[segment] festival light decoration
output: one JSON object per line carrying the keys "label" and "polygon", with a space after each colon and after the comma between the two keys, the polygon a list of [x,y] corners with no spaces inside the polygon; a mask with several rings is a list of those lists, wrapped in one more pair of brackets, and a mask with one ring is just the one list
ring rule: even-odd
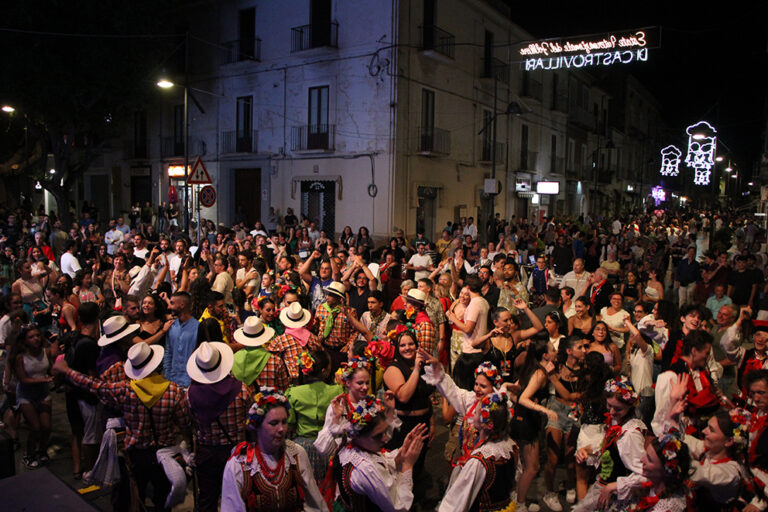
{"label": "festival light decoration", "polygon": [[661,156],[662,160],[660,172],[661,176],[677,176],[679,173],[679,165],[682,154],[681,150],[673,145],[669,145],[661,150]]}
{"label": "festival light decoration", "polygon": [[662,202],[666,201],[666,193],[664,189],[660,186],[652,187],[651,195],[655,201],[656,207]]}
{"label": "festival light decoration", "polygon": [[688,143],[688,152],[685,161],[686,164],[694,169],[694,185],[710,185],[711,170],[714,165],[714,158],[716,147],[716,129],[705,121],[701,121],[688,127],[686,132],[689,136]]}

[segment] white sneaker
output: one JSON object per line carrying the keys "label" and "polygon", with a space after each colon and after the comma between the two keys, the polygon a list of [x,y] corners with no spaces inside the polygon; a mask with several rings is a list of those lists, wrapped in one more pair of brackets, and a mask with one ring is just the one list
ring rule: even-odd
{"label": "white sneaker", "polygon": [[576,490],[574,489],[568,489],[566,495],[566,499],[567,503],[572,504],[574,504],[576,500]]}
{"label": "white sneaker", "polygon": [[544,494],[542,499],[543,503],[553,512],[562,512],[563,508],[559,501],[558,496],[553,492],[548,492]]}
{"label": "white sneaker", "polygon": [[525,503],[517,503],[516,501],[516,512],[529,512],[527,507]]}
{"label": "white sneaker", "polygon": [[528,505],[527,506],[527,512],[538,512],[540,511],[540,507],[538,503],[537,503],[534,502]]}

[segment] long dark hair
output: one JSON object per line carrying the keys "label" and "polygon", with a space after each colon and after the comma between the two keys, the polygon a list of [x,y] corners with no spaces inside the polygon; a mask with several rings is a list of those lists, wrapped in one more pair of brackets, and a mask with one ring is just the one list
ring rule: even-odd
{"label": "long dark hair", "polygon": [[526,356],[520,372],[519,381],[520,385],[524,390],[530,379],[537,370],[542,368],[541,362],[543,355],[547,353],[549,341],[548,339],[536,338],[531,341],[526,352]]}
{"label": "long dark hair", "polygon": [[604,392],[605,384],[613,375],[612,369],[605,362],[604,356],[598,352],[591,352],[586,354],[584,364],[582,368],[583,380],[585,385],[581,400],[583,404],[594,402],[605,403]]}

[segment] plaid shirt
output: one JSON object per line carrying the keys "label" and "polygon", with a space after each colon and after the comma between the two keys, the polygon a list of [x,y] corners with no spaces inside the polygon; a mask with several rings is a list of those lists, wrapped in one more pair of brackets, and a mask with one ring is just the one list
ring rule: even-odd
{"label": "plaid shirt", "polygon": [[[302,350],[301,346],[289,333],[285,333],[273,338],[264,348],[272,353],[279,355],[285,363],[290,378],[294,384],[297,384],[299,379],[299,370],[297,360]],[[307,343],[306,350],[315,350],[322,349],[322,345],[318,336],[311,333]]]}
{"label": "plaid shirt", "polygon": [[184,389],[172,382],[161,397],[151,409],[157,438],[155,443],[148,414],[150,410],[142,403],[131,387],[127,378],[117,382],[109,382],[88,376],[69,369],[66,374],[70,382],[97,395],[102,402],[123,412],[126,425],[125,447],[141,449],[156,447],[166,447],[176,444],[179,430],[190,427],[190,417],[186,402]]}
{"label": "plaid shirt", "polygon": [[326,339],[322,340],[322,335],[325,325],[325,320],[332,314],[323,307],[319,307],[315,313],[314,322],[318,335],[322,341],[324,346],[333,349],[340,350],[347,345],[350,339],[354,339],[354,334],[351,326],[348,320],[346,312],[343,307],[334,319],[332,329],[329,335]]}
{"label": "plaid shirt", "polygon": [[100,375],[99,374],[99,379],[112,383],[119,382],[128,379],[124,371],[124,362],[117,362],[111,366]]}
{"label": "plaid shirt", "polygon": [[430,354],[435,355],[436,347],[436,340],[437,336],[435,327],[429,320],[424,322],[421,322],[415,325],[414,328],[416,335],[416,339],[418,346]]}
{"label": "plaid shirt", "polygon": [[[240,392],[224,412],[220,415],[219,419],[234,444],[245,441],[245,423],[249,407],[253,403],[252,390],[244,383],[242,383]],[[209,446],[219,446],[232,444],[219,426],[219,422],[215,420],[208,425],[201,425],[197,421],[193,421],[195,426],[195,434],[198,444]],[[191,406],[188,394],[185,394],[185,404],[191,411]]]}

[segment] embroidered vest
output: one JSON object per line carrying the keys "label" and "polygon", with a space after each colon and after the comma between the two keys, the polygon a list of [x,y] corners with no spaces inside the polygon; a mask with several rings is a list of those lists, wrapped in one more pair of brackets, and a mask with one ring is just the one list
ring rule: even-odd
{"label": "embroidered vest", "polygon": [[515,463],[514,459],[500,459],[498,460],[494,457],[486,458],[481,455],[475,455],[471,457],[480,461],[484,466],[486,473],[485,479],[475,501],[469,509],[470,512],[487,512],[504,510],[511,504],[510,489],[515,486]]}
{"label": "embroidered vest", "polygon": [[[241,463],[243,478],[243,485],[241,491],[241,496],[248,512],[254,512],[267,510],[277,512],[301,512],[304,508],[304,500],[306,493],[305,484],[302,478],[297,464],[292,463],[284,467],[276,482],[270,482],[258,471],[251,475],[245,463]],[[251,462],[253,458],[253,452],[245,442],[237,446],[233,451],[233,455],[247,455],[247,462]]]}
{"label": "embroidered vest", "polygon": [[691,372],[697,372],[702,386],[702,390],[697,390],[693,378],[689,379],[688,390],[689,392],[687,400],[688,404],[686,411],[691,418],[698,418],[703,415],[709,414],[719,407],[719,401],[712,388],[712,382],[708,371],[704,370],[691,370],[685,361],[680,359],[670,367],[670,370],[677,374],[683,374]]}
{"label": "embroidered vest", "polygon": [[339,499],[344,509],[348,511],[357,512],[373,512],[382,510],[374,504],[367,496],[355,492],[351,486],[351,474],[354,467],[350,462],[342,466],[339,464],[334,464],[333,468],[337,473],[336,477],[338,482],[339,494]]}

